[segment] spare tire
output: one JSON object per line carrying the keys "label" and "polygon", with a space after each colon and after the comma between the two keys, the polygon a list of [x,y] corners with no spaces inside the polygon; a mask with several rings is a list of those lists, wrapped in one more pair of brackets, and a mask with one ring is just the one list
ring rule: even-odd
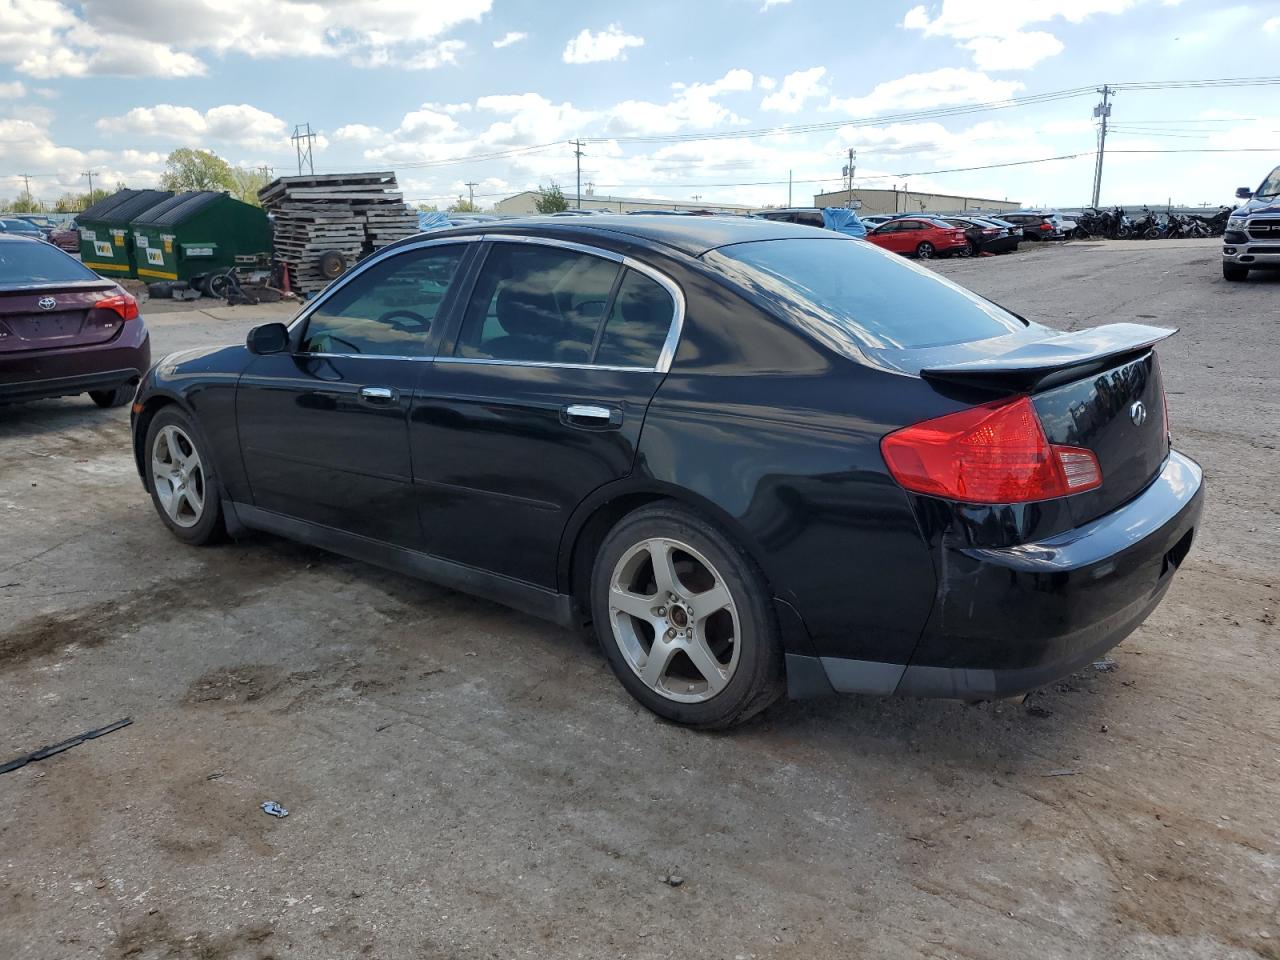
{"label": "spare tire", "polygon": [[319,263],[321,275],[330,280],[337,278],[346,270],[346,259],[340,251],[327,251],[320,256]]}

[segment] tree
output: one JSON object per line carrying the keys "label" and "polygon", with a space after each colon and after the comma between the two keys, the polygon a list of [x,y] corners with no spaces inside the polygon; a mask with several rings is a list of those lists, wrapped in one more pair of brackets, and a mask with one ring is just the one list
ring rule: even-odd
{"label": "tree", "polygon": [[270,181],[265,171],[261,169],[255,169],[236,167],[231,169],[233,185],[230,191],[235,198],[251,205],[260,206],[258,191]]}
{"label": "tree", "polygon": [[462,213],[473,213],[480,212],[480,207],[472,202],[459,197],[458,200],[447,208],[449,212]]}
{"label": "tree", "polygon": [[110,194],[107,190],[96,188],[90,193],[83,193],[79,194],[71,193],[63,194],[56,202],[54,210],[59,213],[77,213],[106,198]]}
{"label": "tree", "polygon": [[431,213],[438,212],[438,208],[435,204],[419,203],[416,208],[419,212],[426,213]]}
{"label": "tree", "polygon": [[545,214],[563,211],[568,209],[568,204],[558,184],[553,181],[549,187],[539,186],[539,195],[535,202],[535,206],[538,212]]}
{"label": "tree", "polygon": [[236,186],[233,170],[227,162],[210,151],[187,148],[179,148],[171,152],[166,159],[166,172],[161,176],[160,185],[162,189],[177,191],[202,190],[234,190]]}
{"label": "tree", "polygon": [[16,213],[39,213],[44,211],[44,205],[33,197],[28,191],[20,194],[13,200],[7,206],[10,211]]}

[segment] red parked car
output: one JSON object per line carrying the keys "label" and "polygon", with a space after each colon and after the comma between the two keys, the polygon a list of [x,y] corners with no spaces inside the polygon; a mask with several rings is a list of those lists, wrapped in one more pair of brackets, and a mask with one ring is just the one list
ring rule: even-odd
{"label": "red parked car", "polygon": [[136,385],[150,365],[149,334],[140,316],[137,301],[112,280],[104,279],[47,242],[0,235],[0,403],[87,393],[99,407],[115,407],[131,401]]}
{"label": "red parked car", "polygon": [[868,233],[866,240],[887,250],[906,255],[913,255],[921,259],[930,259],[939,254],[948,255],[968,250],[968,240],[964,231],[939,219],[923,217],[897,218],[886,222]]}
{"label": "red parked car", "polygon": [[49,241],[59,248],[69,253],[78,254],[80,249],[80,238],[78,226],[74,220],[53,229],[48,237]]}

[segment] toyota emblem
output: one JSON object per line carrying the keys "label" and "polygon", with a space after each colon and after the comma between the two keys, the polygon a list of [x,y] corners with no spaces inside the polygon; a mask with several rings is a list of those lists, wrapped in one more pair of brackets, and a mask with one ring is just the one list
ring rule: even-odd
{"label": "toyota emblem", "polygon": [[56,299],[52,297],[42,297],[37,303],[40,309],[47,311],[54,309],[57,305]]}
{"label": "toyota emblem", "polygon": [[1136,401],[1130,406],[1129,413],[1131,420],[1135,426],[1140,427],[1144,424],[1147,418],[1147,413],[1145,405],[1140,401]]}

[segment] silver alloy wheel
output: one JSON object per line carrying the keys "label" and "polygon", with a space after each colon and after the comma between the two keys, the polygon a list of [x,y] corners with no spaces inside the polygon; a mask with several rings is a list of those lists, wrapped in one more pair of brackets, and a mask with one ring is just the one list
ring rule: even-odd
{"label": "silver alloy wheel", "polygon": [[156,494],[167,516],[177,525],[186,528],[196,526],[204,512],[206,487],[202,464],[194,443],[182,429],[172,424],[162,428],[155,438],[151,454],[151,472]]}
{"label": "silver alloy wheel", "polygon": [[719,694],[731,680],[739,663],[741,631],[735,602],[723,578],[705,557],[685,543],[669,538],[650,538],[633,545],[617,562],[610,578],[609,611],[614,640],[629,666],[647,687],[667,699],[684,703],[704,702]]}
{"label": "silver alloy wheel", "polygon": [[917,256],[921,259],[932,259],[934,252],[934,248],[932,244],[928,242],[921,242],[917,249]]}

